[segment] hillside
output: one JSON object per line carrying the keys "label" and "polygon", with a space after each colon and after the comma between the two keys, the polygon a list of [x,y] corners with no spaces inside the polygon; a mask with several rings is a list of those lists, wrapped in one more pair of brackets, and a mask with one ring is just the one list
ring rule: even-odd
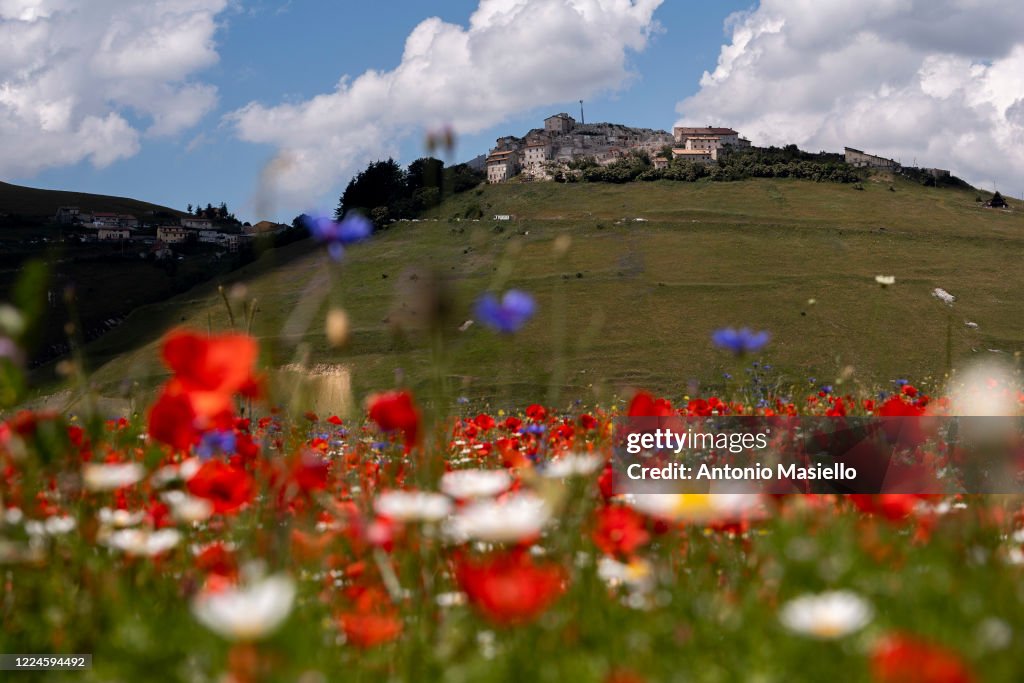
{"label": "hillside", "polygon": [[26,217],[52,217],[60,206],[77,206],[87,212],[98,211],[131,214],[141,217],[157,212],[163,212],[178,216],[185,215],[184,212],[159,205],[130,198],[66,191],[33,188],[0,182],[0,215],[8,214]]}
{"label": "hillside", "polygon": [[[552,399],[608,399],[635,385],[680,397],[700,383],[706,393],[751,371],[710,346],[709,334],[728,324],[770,330],[773,338],[757,371],[766,383],[799,389],[846,380],[872,388],[889,388],[893,379],[908,377],[927,386],[944,372],[948,325],[954,359],[1013,354],[1024,349],[1018,322],[1024,315],[1024,277],[1018,263],[1024,240],[1024,213],[1018,201],[1010,212],[980,208],[973,191],[927,188],[903,180],[883,180],[853,186],[792,180],[754,180],[731,183],[652,182],[623,185],[530,183],[482,187],[451,199],[436,211],[436,220],[397,223],[368,243],[351,248],[343,265],[329,267],[321,251],[303,255],[304,243],[287,248],[294,259],[278,267],[267,259],[229,275],[224,284],[245,283],[247,296],[259,300],[253,328],[270,362],[281,365],[305,359],[351,381],[357,399],[399,381],[421,387],[432,367],[428,335],[411,329],[394,335],[396,320],[411,320],[433,271],[445,278],[457,302],[445,329],[450,342],[445,370],[457,393],[506,405],[539,399],[552,384]],[[96,385],[111,393],[127,376],[152,385],[163,376],[155,355],[158,336],[171,325],[226,328],[228,314],[212,283],[132,314],[123,326],[88,346]],[[537,296],[541,313],[514,339],[499,338],[478,325],[457,331],[470,314],[472,298],[487,287],[527,289]],[[328,304],[346,308],[353,328],[349,346],[332,352],[323,335],[323,320]],[[930,294],[941,286],[958,297],[949,309]],[[572,237],[572,247],[560,258],[552,247],[561,234]],[[897,284],[884,290],[873,279],[877,274],[895,275]],[[493,214],[513,214],[512,222],[490,221]],[[483,214],[479,223],[462,217]]]}

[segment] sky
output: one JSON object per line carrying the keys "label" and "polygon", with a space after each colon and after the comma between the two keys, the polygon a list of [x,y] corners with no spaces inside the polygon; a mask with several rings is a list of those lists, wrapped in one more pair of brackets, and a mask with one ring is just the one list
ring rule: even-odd
{"label": "sky", "polygon": [[448,162],[463,161],[485,152],[499,135],[524,133],[552,113],[567,111],[576,116],[583,98],[586,119],[668,130],[675,124],[732,126],[758,145],[795,143],[806,149],[840,151],[845,144],[917,165],[946,168],[980,186],[1018,196],[1024,191],[1024,3],[1014,0],[784,0],[698,2],[689,0],[471,0],[369,2],[297,0],[0,0],[0,180],[33,186],[129,196],[183,209],[189,204],[226,202],[242,220],[287,220],[302,211],[331,211],[350,177],[371,160],[392,156],[405,164],[423,154],[425,134],[450,125],[458,145]]}

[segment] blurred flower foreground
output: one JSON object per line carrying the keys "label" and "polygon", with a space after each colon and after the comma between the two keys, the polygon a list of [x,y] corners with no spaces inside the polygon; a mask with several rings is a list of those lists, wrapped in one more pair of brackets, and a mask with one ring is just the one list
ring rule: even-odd
{"label": "blurred flower foreground", "polygon": [[[609,465],[614,419],[621,415],[922,415],[950,404],[905,382],[889,397],[845,395],[828,387],[789,401],[740,402],[713,396],[676,403],[640,391],[620,406],[581,406],[568,412],[537,403],[520,412],[445,414],[401,387],[368,397],[363,410],[344,415],[295,415],[276,407],[257,364],[258,342],[245,334],[207,335],[179,329],[166,337],[161,350],[170,375],[152,404],[135,417],[110,420],[43,412],[19,412],[0,426],[0,652],[93,653],[92,670],[48,674],[48,680],[287,681],[859,681],[940,683],[1024,680],[1024,507],[1016,496],[616,495]],[[534,304],[524,292],[481,298],[477,317],[501,334],[513,334],[533,314]],[[713,343],[739,357],[767,344],[768,333],[729,329],[716,333]],[[1019,416],[1022,397],[1009,393],[1001,405]],[[339,245],[350,237],[326,230]]]}

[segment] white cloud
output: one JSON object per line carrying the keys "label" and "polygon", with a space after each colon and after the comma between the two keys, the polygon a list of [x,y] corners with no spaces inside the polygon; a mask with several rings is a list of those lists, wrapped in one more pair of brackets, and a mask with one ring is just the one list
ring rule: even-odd
{"label": "white cloud", "polygon": [[618,88],[631,77],[626,53],[644,49],[654,24],[653,13],[663,0],[482,0],[465,28],[434,18],[424,20],[408,36],[400,65],[390,72],[368,71],[353,80],[343,76],[333,91],[302,102],[267,106],[254,102],[228,116],[241,140],[274,145],[277,154],[262,173],[259,194],[265,212],[278,202],[305,203],[318,199],[368,160],[395,153],[400,138],[427,127],[449,123],[460,133],[476,133],[524,110],[585,97],[599,91]]}
{"label": "white cloud", "polygon": [[225,0],[0,0],[0,101],[0,138],[5,143],[0,159],[0,176],[27,176],[49,167],[73,164],[86,159],[99,168],[137,153],[143,135],[171,135],[195,125],[216,103],[216,88],[189,79],[198,71],[218,61],[214,40],[217,14],[228,6]]}
{"label": "white cloud", "polygon": [[764,0],[754,10],[730,16],[731,43],[723,46],[716,69],[703,75],[699,92],[679,103],[680,124],[701,125],[717,121],[738,129],[756,144],[796,144],[809,149],[841,150],[845,144],[912,163],[947,168],[974,183],[1018,192],[1024,184],[1024,2],[1012,0]]}

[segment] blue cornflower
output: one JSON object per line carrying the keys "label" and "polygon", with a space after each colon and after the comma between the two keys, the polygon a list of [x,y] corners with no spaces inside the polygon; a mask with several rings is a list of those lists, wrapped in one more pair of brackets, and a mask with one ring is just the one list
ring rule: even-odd
{"label": "blue cornflower", "polygon": [[900,387],[901,387],[908,384],[910,382],[906,379],[897,379],[896,381],[895,379],[895,384]]}
{"label": "blue cornflower", "polygon": [[770,336],[767,331],[755,332],[745,327],[741,329],[729,328],[723,328],[715,331],[711,337],[714,344],[720,348],[727,350],[738,356],[758,351],[768,343]]}
{"label": "blue cornflower", "polygon": [[218,454],[234,454],[236,446],[236,439],[234,431],[209,431],[203,435],[199,444],[196,449],[196,452],[201,461],[205,461]]}
{"label": "blue cornflower", "polygon": [[328,253],[333,260],[340,261],[344,254],[344,246],[367,239],[373,233],[373,224],[370,220],[358,213],[350,212],[339,222],[323,216],[311,217],[307,222],[307,227],[315,239],[326,244]]}
{"label": "blue cornflower", "polygon": [[519,330],[534,314],[536,310],[536,305],[533,297],[529,294],[520,290],[508,290],[499,302],[496,296],[491,293],[486,293],[479,298],[476,304],[475,313],[482,323],[503,334],[511,334]]}
{"label": "blue cornflower", "polygon": [[820,391],[826,394],[830,394],[834,391],[832,385],[823,385],[820,387]]}

